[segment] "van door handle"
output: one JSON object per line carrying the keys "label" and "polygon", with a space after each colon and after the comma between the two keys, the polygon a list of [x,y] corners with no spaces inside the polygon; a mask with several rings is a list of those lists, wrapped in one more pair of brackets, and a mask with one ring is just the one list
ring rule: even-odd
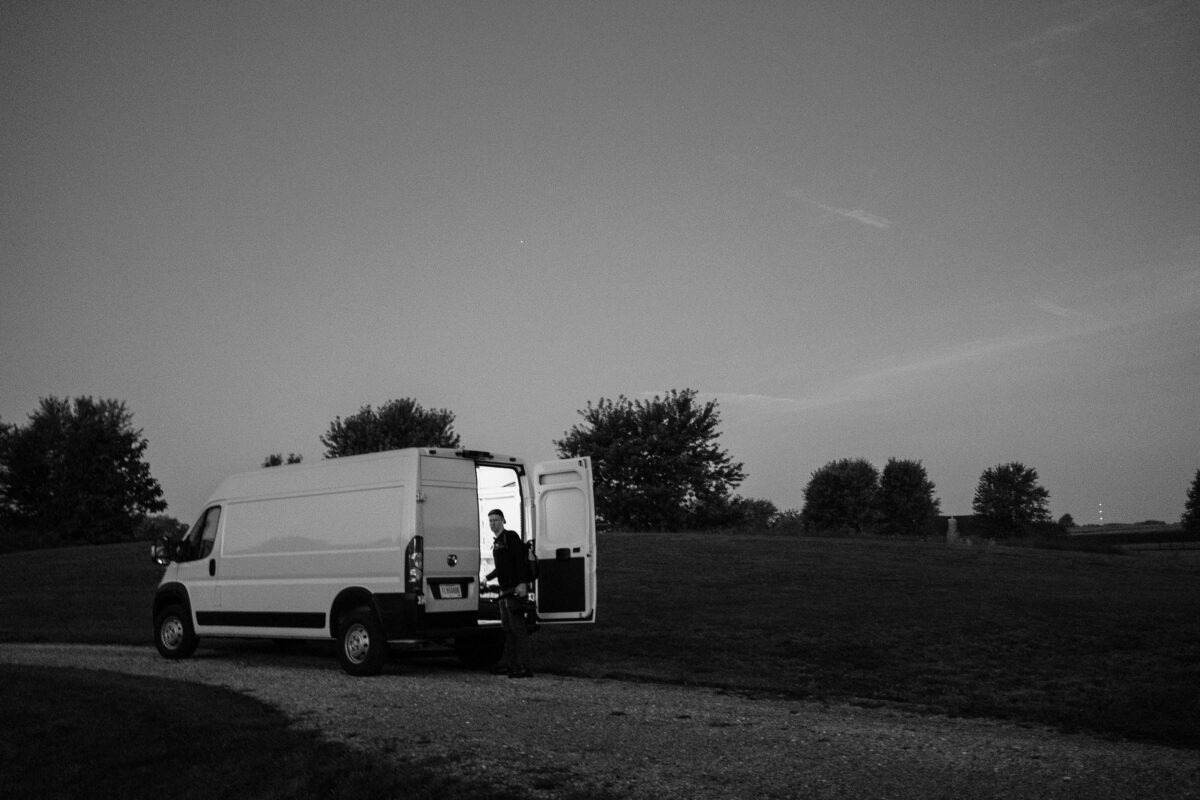
{"label": "van door handle", "polygon": [[208,563],[208,570],[210,576],[215,576],[215,559],[210,559]]}

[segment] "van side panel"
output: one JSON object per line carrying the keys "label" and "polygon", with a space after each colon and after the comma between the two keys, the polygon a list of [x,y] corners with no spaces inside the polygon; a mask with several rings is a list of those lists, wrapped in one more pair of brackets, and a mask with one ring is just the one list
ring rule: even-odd
{"label": "van side panel", "polygon": [[219,572],[220,615],[209,621],[216,625],[318,629],[328,629],[327,615],[336,594],[347,585],[359,585],[374,593],[402,593],[404,549],[401,545],[401,521],[407,497],[403,486],[229,503],[226,509],[226,531],[238,531],[224,540]]}
{"label": "van side panel", "polygon": [[231,503],[227,508],[227,529],[237,526],[238,536],[225,539],[222,553],[227,559],[260,555],[287,556],[333,553],[365,553],[394,550],[399,546],[400,526],[405,498],[403,485],[359,490],[347,490]]}

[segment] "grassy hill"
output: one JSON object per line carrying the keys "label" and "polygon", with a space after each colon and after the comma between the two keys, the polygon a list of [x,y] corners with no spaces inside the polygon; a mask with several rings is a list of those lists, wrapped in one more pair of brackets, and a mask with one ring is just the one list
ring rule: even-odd
{"label": "grassy hill", "polygon": [[[711,685],[740,690],[925,709],[952,714],[984,716],[1200,748],[1200,562],[1058,551],[850,539],[809,539],[769,535],[661,534],[605,534],[599,542],[599,621],[592,626],[542,630],[535,638],[535,663],[546,671],[589,676]],[[151,643],[150,603],[160,570],[150,563],[146,544],[11,553],[0,557],[0,640]]]}
{"label": "grassy hill", "polygon": [[1071,542],[1083,542],[1129,549],[1136,549],[1151,545],[1174,545],[1200,547],[1200,532],[1186,531],[1181,524],[1138,523],[1140,524],[1129,524],[1084,525],[1072,529],[1068,538]]}

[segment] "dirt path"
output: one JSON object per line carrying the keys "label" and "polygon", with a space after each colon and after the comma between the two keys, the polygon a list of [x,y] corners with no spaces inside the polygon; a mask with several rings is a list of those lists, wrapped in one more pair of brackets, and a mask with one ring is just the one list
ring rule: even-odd
{"label": "dirt path", "polygon": [[201,650],[188,662],[165,662],[149,647],[0,644],[0,663],[76,666],[213,684],[249,694],[283,710],[302,727],[317,728],[328,737],[388,757],[392,753],[408,758],[450,756],[467,777],[524,788],[530,797],[557,797],[570,788],[594,787],[628,798],[1078,798],[1200,798],[1200,758],[1195,752],[1137,744],[1118,743],[993,722],[783,700],[759,700],[710,690],[545,676],[519,681],[461,670],[451,659],[421,660],[390,664],[381,677],[359,680],[345,675],[326,651],[275,652],[259,647]]}

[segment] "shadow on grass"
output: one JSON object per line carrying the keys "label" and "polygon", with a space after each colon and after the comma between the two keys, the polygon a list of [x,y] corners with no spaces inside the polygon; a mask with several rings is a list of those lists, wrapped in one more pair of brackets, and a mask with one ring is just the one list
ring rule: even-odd
{"label": "shadow on grass", "polygon": [[7,800],[42,798],[197,798],[321,798],[367,800],[371,798],[459,798],[509,800],[524,796],[517,790],[484,786],[455,778],[453,761],[405,760],[397,755],[384,762],[341,744],[322,740],[316,732],[293,729],[282,712],[235,692],[176,681],[70,668],[54,669],[0,665],[0,782]]}

